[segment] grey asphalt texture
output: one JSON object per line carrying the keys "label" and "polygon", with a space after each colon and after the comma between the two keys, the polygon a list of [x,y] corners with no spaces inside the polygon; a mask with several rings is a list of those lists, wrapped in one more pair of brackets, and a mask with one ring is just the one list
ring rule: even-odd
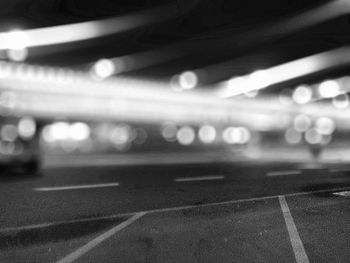
{"label": "grey asphalt texture", "polygon": [[[292,247],[278,197],[285,196],[292,216],[310,262],[348,262],[350,255],[350,197],[334,195],[335,192],[350,190],[350,172],[344,164],[340,172],[326,165],[309,168],[299,164],[225,163],[209,163],[205,164],[118,166],[44,168],[40,176],[2,174],[0,185],[2,196],[0,200],[0,262],[56,262],[107,231],[129,220],[135,213],[146,211],[145,215],[78,257],[74,262],[297,262]],[[117,182],[118,186],[98,188],[72,189],[57,191],[36,191],[42,187],[53,187],[108,184]],[[225,177],[219,180],[176,182],[176,178],[219,176]],[[282,175],[268,176],[270,171],[280,171]]]}

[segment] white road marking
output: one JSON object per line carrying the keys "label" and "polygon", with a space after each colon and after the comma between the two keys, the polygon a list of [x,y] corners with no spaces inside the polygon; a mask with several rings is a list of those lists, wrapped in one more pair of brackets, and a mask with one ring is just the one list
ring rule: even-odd
{"label": "white road marking", "polygon": [[215,175],[213,176],[205,176],[187,177],[175,178],[174,181],[177,182],[183,182],[200,181],[217,180],[222,180],[226,177],[222,175]]}
{"label": "white road marking", "polygon": [[[281,195],[274,195],[272,196],[267,196],[251,198],[243,199],[232,200],[220,202],[216,202],[203,204],[195,205],[182,206],[166,208],[162,208],[149,210],[142,211],[144,212],[151,213],[165,212],[170,211],[175,211],[187,209],[206,207],[211,207],[221,205],[234,204],[238,203],[256,201],[272,199],[278,198]],[[327,189],[312,191],[304,192],[300,192],[288,194],[283,195],[287,197],[299,196],[308,195],[316,193],[332,192],[336,191],[349,190],[350,188],[350,187],[342,187],[340,188]],[[134,213],[126,213],[125,214],[121,214],[118,216],[128,215]]]}
{"label": "white road marking", "polygon": [[344,191],[340,192],[336,192],[332,194],[334,195],[342,196],[346,197],[350,197],[350,191]]}
{"label": "white road marking", "polygon": [[120,224],[114,227],[93,239],[84,245],[66,256],[57,262],[58,263],[70,263],[76,260],[97,246],[104,241],[131,224],[146,214],[145,212],[139,212],[141,213],[137,213],[133,216],[127,220]]}
{"label": "white road marking", "polygon": [[97,188],[114,187],[119,186],[119,182],[115,182],[113,183],[98,184],[80,185],[62,186],[56,187],[40,187],[32,189],[35,191],[56,191],[73,190],[82,189]]}
{"label": "white road marking", "polygon": [[289,236],[294,253],[295,257],[297,263],[309,263],[309,260],[304,248],[303,244],[301,240],[295,224],[289,208],[287,202],[285,198],[285,196],[278,196],[279,200],[282,211],[289,235]]}
{"label": "white road marking", "polygon": [[[187,209],[216,206],[221,205],[234,204],[244,202],[257,201],[277,198],[281,195],[275,195],[271,196],[267,196],[244,199],[230,200],[221,202],[217,202],[195,205],[181,206],[155,209],[140,211],[123,213],[119,214],[114,214],[106,216],[90,217],[91,218],[82,219],[67,221],[62,221],[45,223],[41,224],[29,225],[14,227],[1,228],[0,232],[14,231],[18,231],[27,229],[31,229],[44,227],[56,224],[80,222],[87,221],[91,221],[107,219],[111,219],[123,216],[132,216],[138,213],[155,213],[171,211],[175,211]],[[334,192],[338,191],[349,190],[350,192],[350,187],[344,187],[340,188],[335,188],[319,190],[306,192],[300,192],[288,194],[283,195],[286,197],[300,196],[313,194],[316,193]]]}
{"label": "white road marking", "polygon": [[301,174],[301,171],[299,170],[286,170],[282,171],[273,171],[267,172],[266,176],[277,176],[292,175],[296,175]]}

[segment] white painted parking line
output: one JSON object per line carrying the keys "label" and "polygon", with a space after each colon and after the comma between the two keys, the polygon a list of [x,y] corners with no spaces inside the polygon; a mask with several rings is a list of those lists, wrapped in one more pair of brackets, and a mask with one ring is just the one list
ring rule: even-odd
{"label": "white painted parking line", "polygon": [[267,172],[267,176],[276,176],[293,175],[297,175],[303,173],[299,170],[285,170],[283,171],[273,171]]}
{"label": "white painted parking line", "polygon": [[309,260],[304,248],[303,244],[301,240],[295,224],[289,208],[286,200],[284,196],[278,196],[279,200],[282,211],[289,235],[289,236],[294,253],[295,257],[297,263],[309,263]]}
{"label": "white painted parking line", "polygon": [[[71,223],[75,222],[94,221],[102,220],[107,219],[111,219],[123,216],[132,216],[138,213],[156,213],[172,211],[177,211],[187,209],[197,208],[210,207],[221,205],[235,204],[239,203],[255,201],[274,199],[279,197],[281,195],[274,195],[272,196],[267,196],[257,197],[245,199],[240,199],[217,202],[202,204],[194,205],[180,206],[164,208],[152,209],[148,210],[115,214],[104,216],[90,217],[85,219],[81,219],[68,221],[62,221],[45,223],[33,225],[29,225],[14,227],[0,228],[0,232],[13,231],[17,231],[21,230],[39,228],[49,226],[54,224]],[[305,192],[299,192],[287,194],[283,195],[286,197],[302,196],[307,195],[318,193],[324,193],[340,191],[346,191],[344,190],[350,191],[350,186],[347,187],[335,188],[318,190]]]}
{"label": "white painted parking line", "polygon": [[113,183],[97,184],[81,185],[60,186],[58,187],[41,187],[35,188],[32,190],[37,191],[41,191],[45,192],[50,191],[58,191],[73,190],[84,189],[97,188],[114,187],[119,186],[119,183],[117,182],[115,182]]}
{"label": "white painted parking line", "polygon": [[146,214],[145,212],[141,212],[136,214],[127,220],[120,224],[114,227],[93,239],[84,245],[66,256],[57,262],[58,263],[69,263],[73,262],[97,246],[104,241],[131,224]]}
{"label": "white painted parking line", "polygon": [[350,197],[350,191],[344,191],[340,192],[336,192],[332,194],[334,195],[342,196],[346,197]]}
{"label": "white painted parking line", "polygon": [[[220,205],[224,205],[235,204],[239,203],[256,201],[274,199],[279,197],[281,195],[274,195],[272,196],[266,196],[243,199],[241,199],[231,200],[219,202],[215,202],[203,204],[193,205],[181,206],[155,209],[142,211],[143,212],[152,213],[156,213],[172,211],[177,211],[186,209],[201,208],[208,207],[212,207]],[[350,186],[346,187],[319,190],[304,192],[298,192],[294,193],[286,194],[283,196],[290,197],[301,196],[313,194],[318,193],[324,193],[338,191],[346,190],[350,190]],[[137,212],[132,212],[134,213],[128,213],[120,214],[117,216],[121,216],[128,215],[136,213]]]}
{"label": "white painted parking line", "polygon": [[217,175],[215,176],[205,176],[189,177],[175,178],[174,181],[177,182],[186,182],[197,181],[201,181],[218,180],[222,180],[226,177],[222,175]]}

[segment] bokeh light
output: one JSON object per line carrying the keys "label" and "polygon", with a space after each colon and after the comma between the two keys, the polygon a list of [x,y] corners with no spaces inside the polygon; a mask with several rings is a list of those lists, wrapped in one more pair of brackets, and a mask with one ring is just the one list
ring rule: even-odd
{"label": "bokeh light", "polygon": [[308,87],[309,86],[301,85],[294,90],[293,95],[293,99],[296,103],[301,104],[303,104],[307,103],[311,100],[312,96],[312,90]]}
{"label": "bokeh light", "polygon": [[334,121],[330,118],[326,117],[321,117],[316,120],[315,127],[317,131],[321,134],[326,135],[332,134],[333,133],[335,129],[335,125]]}
{"label": "bokeh light", "polygon": [[167,124],[163,126],[161,132],[164,139],[169,142],[173,142],[176,141],[176,137],[178,129],[177,128],[174,124]]}
{"label": "bokeh light", "polygon": [[313,144],[320,144],[322,141],[322,135],[314,128],[312,128],[308,130],[305,134],[305,139],[308,143]]}
{"label": "bokeh light", "polygon": [[193,128],[189,126],[183,126],[178,130],[176,138],[177,138],[178,142],[182,145],[188,145],[192,144],[195,138],[195,133]]}
{"label": "bokeh light", "polygon": [[184,90],[187,90],[192,89],[197,86],[198,82],[198,78],[196,74],[192,71],[185,71],[179,75],[179,80],[178,78],[179,84]]}
{"label": "bokeh light", "polygon": [[304,132],[308,130],[311,126],[312,122],[310,118],[306,115],[302,114],[296,116],[293,123],[294,123],[294,127],[296,131],[300,132]]}
{"label": "bokeh light", "polygon": [[216,137],[216,130],[213,126],[209,125],[205,125],[201,126],[198,133],[199,137],[199,139],[204,143],[208,143],[206,144],[213,143]]}
{"label": "bokeh light", "polygon": [[320,84],[318,90],[321,97],[326,98],[330,98],[334,97],[338,95],[340,91],[340,87],[338,82],[334,80],[326,80]]}
{"label": "bokeh light", "polygon": [[92,68],[92,72],[96,77],[104,79],[105,78],[109,77],[114,74],[115,70],[115,66],[112,60],[106,59],[102,59],[98,61],[97,61],[93,67]]}
{"label": "bokeh light", "polygon": [[348,107],[349,105],[349,99],[348,94],[340,94],[333,98],[332,103],[335,108],[340,109],[344,109]]}
{"label": "bokeh light", "polygon": [[35,120],[31,117],[24,117],[20,119],[18,125],[18,131],[19,135],[23,138],[30,138],[34,136],[36,131],[36,125]]}
{"label": "bokeh light", "polygon": [[285,135],[285,140],[290,144],[297,144],[301,142],[302,138],[302,133],[293,128],[290,128],[286,130]]}

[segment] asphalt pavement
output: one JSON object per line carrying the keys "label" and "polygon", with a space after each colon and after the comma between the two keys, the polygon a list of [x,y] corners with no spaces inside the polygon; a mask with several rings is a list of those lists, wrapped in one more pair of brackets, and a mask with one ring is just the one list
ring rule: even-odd
{"label": "asphalt pavement", "polygon": [[91,157],[89,165],[64,166],[57,156],[57,165],[51,164],[45,167],[40,175],[18,175],[2,174],[0,185],[2,196],[0,200],[0,262],[217,262],[347,262],[350,255],[350,205],[350,166],[331,163],[264,162],[244,161],[231,162],[227,160],[199,162],[168,162],[158,165],[152,162],[135,165],[118,163],[106,165]]}

